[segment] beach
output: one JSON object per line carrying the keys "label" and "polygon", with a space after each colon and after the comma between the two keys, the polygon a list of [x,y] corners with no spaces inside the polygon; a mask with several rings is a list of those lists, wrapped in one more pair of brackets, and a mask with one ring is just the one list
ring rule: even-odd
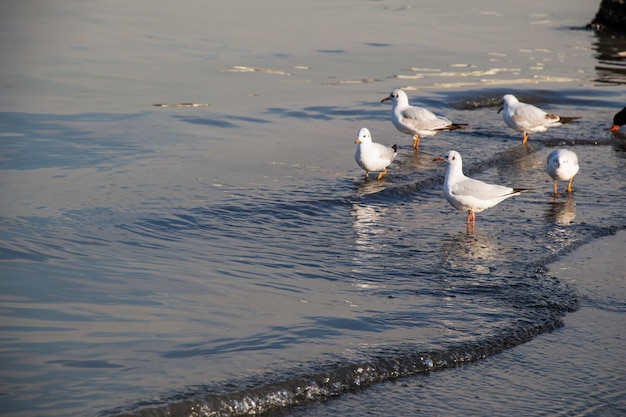
{"label": "beach", "polygon": [[626,335],[623,324],[626,312],[624,306],[625,263],[623,255],[626,242],[626,232],[622,230],[612,236],[597,239],[565,256],[549,266],[551,274],[575,287],[581,296],[581,304],[578,310],[565,316],[563,327],[541,335],[529,342],[495,356],[462,367],[381,385],[366,392],[349,395],[342,399],[290,414],[296,416],[366,415],[491,416],[521,415],[530,416],[578,415],[583,416],[621,416],[626,410],[626,363],[623,358],[623,341]]}
{"label": "beach", "polygon": [[[1,5],[0,108],[0,411],[6,416],[305,415],[618,415],[624,408],[624,364],[619,355],[624,309],[622,261],[626,223],[626,135],[609,131],[613,115],[626,104],[624,38],[583,30],[598,6],[589,1],[501,3],[493,0],[465,1],[290,2],[194,1],[92,2],[53,0],[37,5],[14,1]],[[466,213],[451,207],[442,190],[447,165],[434,160],[453,150],[460,153],[465,174],[485,182],[530,190],[477,214],[475,232],[466,230]],[[468,127],[421,138],[418,151],[412,148],[413,138],[393,127],[388,95],[402,87],[411,102]],[[579,119],[532,134],[524,145],[521,132],[508,128],[498,110],[506,93],[560,116]],[[365,126],[375,141],[399,151],[382,180],[366,176],[355,160],[356,135]],[[546,156],[559,147],[576,152],[581,166],[569,194],[560,180],[556,197],[546,167]]]}

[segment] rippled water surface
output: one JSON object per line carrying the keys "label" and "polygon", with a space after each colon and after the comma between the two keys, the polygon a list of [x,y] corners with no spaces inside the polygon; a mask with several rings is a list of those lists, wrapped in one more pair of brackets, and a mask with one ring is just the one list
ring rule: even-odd
{"label": "rippled water surface", "polygon": [[[546,267],[571,251],[626,227],[626,137],[609,133],[612,115],[626,103],[622,37],[601,37],[579,29],[593,17],[597,7],[578,0],[568,8],[536,1],[513,5],[484,0],[444,7],[440,2],[271,2],[272,6],[246,2],[108,2],[50,1],[40,7],[13,1],[1,6],[4,62],[0,68],[0,189],[1,347],[0,410],[6,415],[237,415],[270,412],[305,404],[298,412],[321,412],[310,404],[405,377],[481,360],[558,327],[582,302],[576,283],[553,276]],[[533,189],[477,216],[476,234],[465,233],[465,215],[447,204],[441,188],[446,167],[432,160],[452,148],[462,153],[466,173],[481,180]],[[419,152],[411,150],[411,139],[390,124],[390,105],[379,102],[395,87],[405,88],[414,104],[421,104],[471,128],[422,139]],[[581,116],[581,121],[531,136],[527,147],[521,147],[521,134],[508,129],[495,111],[504,92],[564,116]],[[376,142],[399,144],[400,152],[383,181],[366,180],[354,160],[354,140],[360,127],[369,127]],[[582,163],[571,196],[552,197],[544,160],[553,148],[573,148]]]}

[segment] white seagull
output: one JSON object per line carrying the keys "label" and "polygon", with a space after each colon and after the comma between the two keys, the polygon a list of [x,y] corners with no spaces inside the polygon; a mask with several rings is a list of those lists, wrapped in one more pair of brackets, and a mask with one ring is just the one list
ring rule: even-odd
{"label": "white seagull", "polygon": [[387,172],[387,168],[395,158],[397,154],[397,145],[394,144],[392,147],[387,147],[381,144],[373,142],[370,132],[367,128],[361,128],[355,141],[358,144],[356,148],[355,159],[358,165],[366,172],[365,177],[369,179],[369,172],[374,171],[380,171],[377,178],[379,181]]}
{"label": "white seagull", "polygon": [[438,131],[445,130],[453,130],[468,127],[468,124],[460,124],[454,123],[443,117],[438,116],[429,110],[425,108],[410,105],[407,94],[402,90],[398,88],[392,91],[389,96],[382,99],[381,102],[393,100],[392,113],[392,121],[394,125],[400,132],[413,135],[414,139],[413,148],[417,150],[419,145],[419,136],[434,136]]}
{"label": "white seagull", "polygon": [[571,187],[574,176],[578,173],[579,169],[578,157],[575,152],[565,149],[557,149],[552,151],[547,158],[547,164],[546,171],[551,176],[554,181],[553,187],[554,191],[552,195],[557,196],[557,181],[570,180],[566,191],[569,193],[573,192]]}
{"label": "white seagull", "polygon": [[474,231],[475,223],[475,213],[483,211],[496,205],[508,198],[512,197],[528,190],[519,188],[512,188],[500,185],[486,183],[475,179],[470,178],[464,175],[462,165],[462,160],[461,156],[458,152],[451,150],[442,158],[441,157],[433,159],[436,161],[441,161],[445,159],[449,164],[447,169],[443,188],[446,199],[452,206],[459,210],[468,212],[466,224],[467,231],[469,232],[470,219],[472,222],[472,232]]}
{"label": "white seagull", "polygon": [[503,96],[498,113],[502,112],[504,122],[511,128],[518,131],[523,132],[523,140],[522,144],[525,145],[528,138],[528,133],[545,132],[548,128],[571,122],[581,117],[560,117],[554,114],[548,113],[533,105],[521,102],[513,94],[507,94]]}

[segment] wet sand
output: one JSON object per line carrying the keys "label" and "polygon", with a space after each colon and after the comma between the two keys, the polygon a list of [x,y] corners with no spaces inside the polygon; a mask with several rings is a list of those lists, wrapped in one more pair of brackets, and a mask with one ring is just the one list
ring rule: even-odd
{"label": "wet sand", "polygon": [[[542,335],[530,342],[465,369],[454,370],[447,375],[435,375],[425,388],[429,396],[438,397],[445,406],[442,415],[565,415],[610,416],[626,415],[626,361],[623,355],[626,336],[626,286],[626,261],[624,257],[626,245],[626,231],[622,231],[614,236],[603,238],[580,248],[550,266],[550,273],[573,286],[581,293],[581,309],[565,316],[563,328],[548,334]],[[475,396],[466,405],[461,398],[448,394],[462,391]],[[426,415],[440,414],[434,408],[432,412],[424,410]],[[458,391],[453,380],[457,381]]]}
{"label": "wet sand", "polygon": [[386,384],[305,410],[296,410],[293,415],[321,416],[342,415],[366,415],[373,416],[396,415],[454,416],[621,416],[626,415],[626,361],[623,354],[626,335],[626,262],[624,255],[626,244],[626,231],[620,231],[616,235],[598,239],[577,249],[549,266],[550,274],[575,287],[580,292],[581,308],[565,316],[563,328],[541,335],[530,342],[470,365]]}

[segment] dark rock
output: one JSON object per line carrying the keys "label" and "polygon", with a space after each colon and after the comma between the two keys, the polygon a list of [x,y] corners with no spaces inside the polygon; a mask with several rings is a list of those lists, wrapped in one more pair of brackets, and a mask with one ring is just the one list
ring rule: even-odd
{"label": "dark rock", "polygon": [[626,33],[626,0],[601,0],[599,8],[594,19],[585,27],[601,32],[621,32]]}

